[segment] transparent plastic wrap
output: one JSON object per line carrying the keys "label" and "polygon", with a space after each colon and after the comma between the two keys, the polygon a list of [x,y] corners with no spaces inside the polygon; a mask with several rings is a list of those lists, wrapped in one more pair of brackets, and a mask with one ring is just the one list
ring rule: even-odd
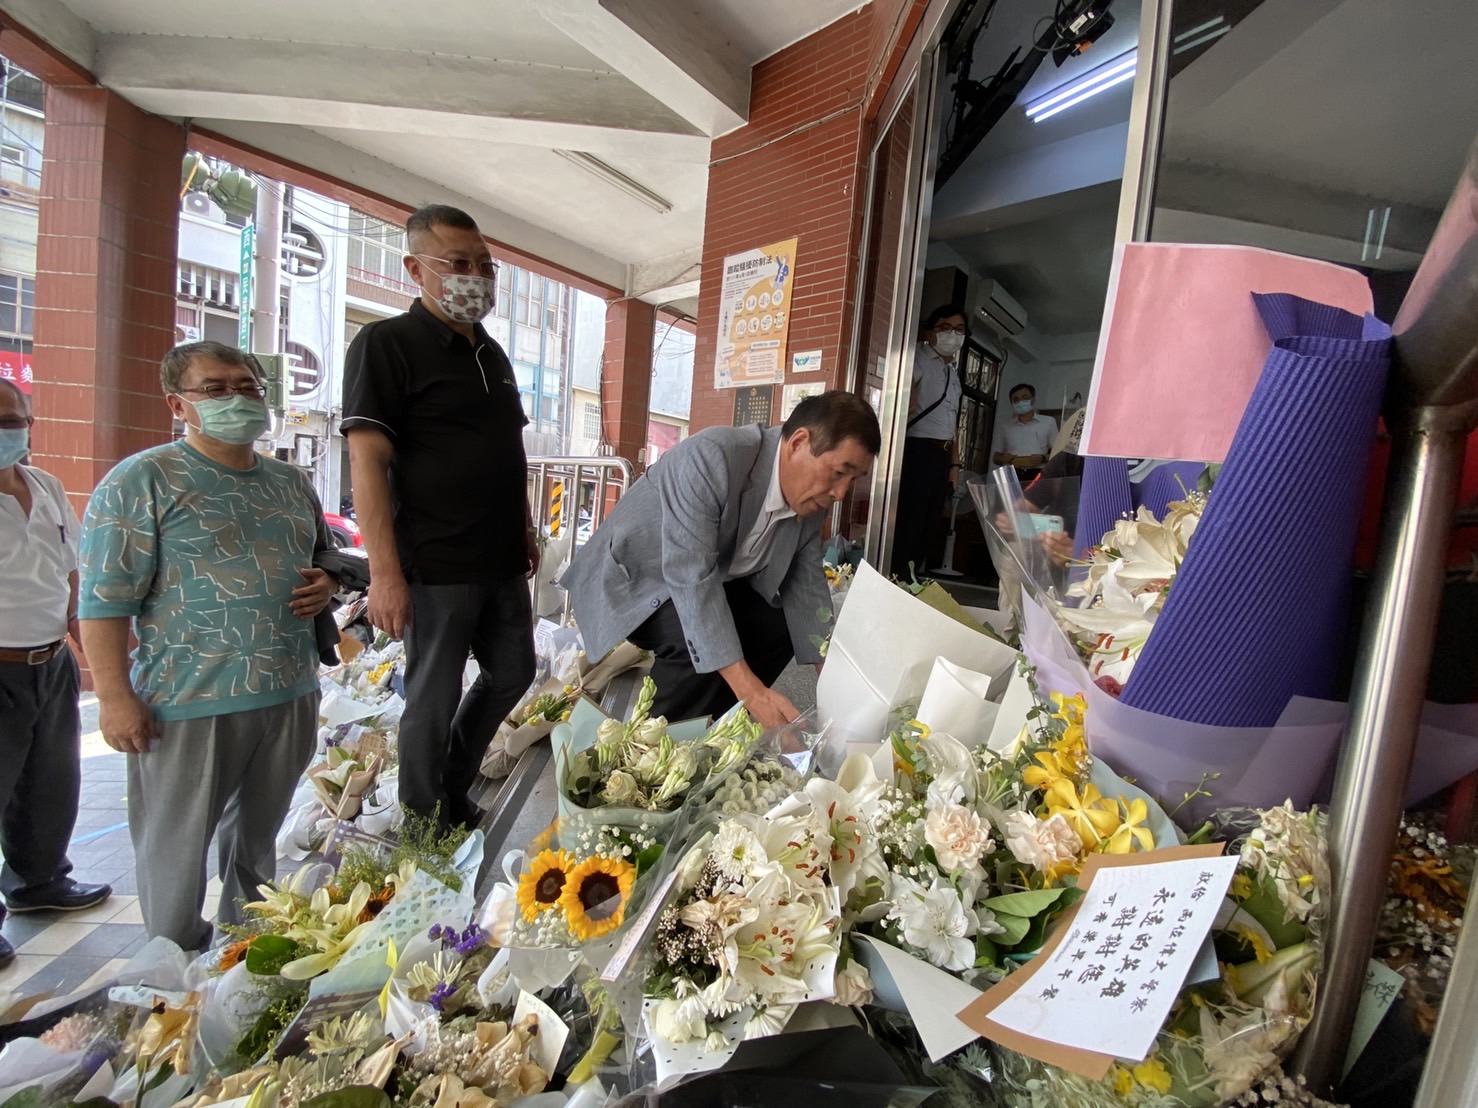
{"label": "transparent plastic wrap", "polygon": [[970,483],[970,490],[993,563],[1000,579],[1000,604],[1013,615],[1013,625],[1019,632],[1022,626],[1022,593],[1054,608],[1066,602],[1067,590],[1072,580],[1072,563],[1077,536],[1073,532],[1080,506],[1081,482],[1076,476],[1039,477],[1023,490],[1015,471],[1006,466],[996,471],[988,481]]}

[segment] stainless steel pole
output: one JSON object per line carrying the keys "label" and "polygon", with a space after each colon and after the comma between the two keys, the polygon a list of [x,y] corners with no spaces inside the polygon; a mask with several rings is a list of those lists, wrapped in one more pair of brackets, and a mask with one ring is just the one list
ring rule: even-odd
{"label": "stainless steel pole", "polygon": [[1297,1064],[1316,1090],[1328,1090],[1339,1080],[1372,949],[1426,691],[1465,436],[1464,429],[1440,426],[1443,409],[1426,409],[1418,415],[1418,424],[1395,434],[1383,519],[1383,532],[1351,698],[1350,721],[1337,775],[1329,829],[1333,891],[1325,959],[1314,1021],[1305,1033]]}
{"label": "stainless steel pole", "polygon": [[1350,720],[1338,767],[1330,818],[1332,893],[1325,963],[1314,1017],[1299,1047],[1295,1065],[1317,1091],[1328,1091],[1338,1082],[1372,950],[1427,685],[1465,443],[1478,411],[1478,149],[1476,145],[1395,323],[1395,362],[1386,401],[1393,445],[1371,595],[1352,690]]}
{"label": "stainless steel pole", "polygon": [[1146,0],[1141,7],[1139,18],[1139,70],[1135,76],[1129,121],[1129,130],[1115,242],[1148,242],[1151,238],[1155,196],[1165,121],[1174,14],[1174,0]]}
{"label": "stainless steel pole", "polygon": [[1478,1105],[1478,1054],[1473,1050],[1478,1038],[1478,925],[1468,925],[1478,917],[1478,882],[1471,889],[1449,979],[1449,983],[1428,1055],[1414,1108],[1448,1108],[1452,1105]]}

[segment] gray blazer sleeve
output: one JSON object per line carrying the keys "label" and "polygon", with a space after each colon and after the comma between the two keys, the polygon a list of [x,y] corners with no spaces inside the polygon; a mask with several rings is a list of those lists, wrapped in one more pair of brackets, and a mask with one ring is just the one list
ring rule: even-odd
{"label": "gray blazer sleeve", "polygon": [[[732,461],[716,443],[695,438],[681,460],[686,464],[658,466],[651,471],[662,505],[662,574],[688,639],[688,648],[696,672],[713,672],[743,659],[741,646],[724,590],[724,580],[717,567],[722,513],[731,500]],[[678,461],[676,454],[668,462]]]}

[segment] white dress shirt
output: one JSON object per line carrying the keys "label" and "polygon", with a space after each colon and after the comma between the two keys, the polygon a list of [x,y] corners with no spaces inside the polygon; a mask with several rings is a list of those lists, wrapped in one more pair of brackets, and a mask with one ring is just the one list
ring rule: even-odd
{"label": "white dress shirt", "polygon": [[34,467],[19,465],[15,468],[31,491],[32,507],[28,518],[15,497],[0,492],[0,607],[6,614],[0,622],[0,648],[27,649],[50,645],[65,637],[70,599],[69,574],[76,570],[80,523],[58,479]]}
{"label": "white dress shirt", "polygon": [[943,397],[942,401],[906,428],[907,437],[947,441],[956,440],[962,391],[959,374],[954,362],[945,360],[929,343],[920,342],[915,351],[912,373],[912,396],[915,412],[923,413]]}
{"label": "white dress shirt", "polygon": [[738,543],[726,580],[732,580],[752,574],[763,566],[772,544],[775,530],[782,521],[796,515],[786,501],[780,483],[780,455],[777,449],[767,494],[752,528]]}
{"label": "white dress shirt", "polygon": [[1031,420],[1025,423],[1013,415],[1003,427],[1001,445],[997,448],[1018,457],[1037,455],[1046,456],[1050,451],[1058,430],[1055,420],[1036,412]]}

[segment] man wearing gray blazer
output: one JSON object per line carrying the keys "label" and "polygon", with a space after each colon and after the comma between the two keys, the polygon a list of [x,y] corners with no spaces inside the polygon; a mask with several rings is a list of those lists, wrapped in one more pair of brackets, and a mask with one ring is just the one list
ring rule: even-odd
{"label": "man wearing gray blazer", "polygon": [[798,716],[793,704],[769,687],[791,661],[821,662],[813,637],[824,633],[819,611],[831,604],[822,566],[821,532],[826,513],[870,467],[880,448],[880,430],[873,409],[852,393],[832,391],[803,400],[781,428],[710,428],[695,434],[667,453],[627,492],[562,575],[590,658],[600,658],[626,638],[654,654],[655,713],[676,719],[719,714],[740,699],[759,723],[773,727]]}

